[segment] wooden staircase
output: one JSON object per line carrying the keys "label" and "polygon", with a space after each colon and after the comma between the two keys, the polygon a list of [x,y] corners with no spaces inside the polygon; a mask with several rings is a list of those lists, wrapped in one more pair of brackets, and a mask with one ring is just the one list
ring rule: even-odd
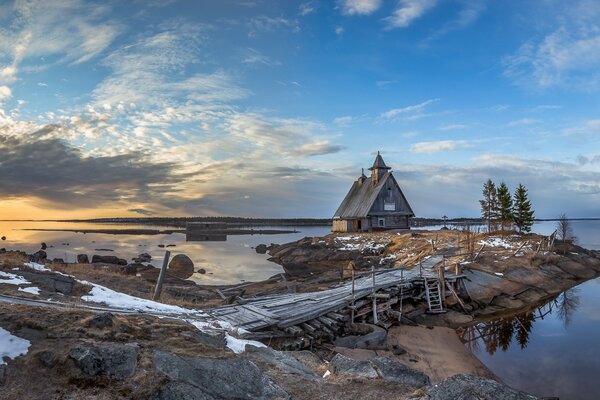
{"label": "wooden staircase", "polygon": [[427,312],[436,314],[439,313],[444,313],[445,311],[443,307],[441,296],[441,291],[440,287],[439,280],[434,278],[425,278],[424,280],[425,292],[429,311]]}

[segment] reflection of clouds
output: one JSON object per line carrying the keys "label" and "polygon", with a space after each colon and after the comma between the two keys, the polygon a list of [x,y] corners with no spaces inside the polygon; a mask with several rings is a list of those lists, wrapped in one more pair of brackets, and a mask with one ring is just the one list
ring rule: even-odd
{"label": "reflection of clouds", "polygon": [[[149,253],[152,257],[152,264],[157,267],[161,265],[166,250],[171,251],[172,256],[181,253],[188,255],[194,262],[196,270],[200,268],[206,269],[206,274],[194,274],[191,279],[200,284],[234,284],[243,281],[260,281],[282,272],[281,266],[267,260],[269,256],[265,254],[258,254],[250,248],[262,243],[284,243],[294,241],[306,236],[318,236],[330,233],[329,227],[317,227],[299,228],[301,232],[291,234],[273,235],[229,236],[227,242],[185,242],[185,235],[181,234],[142,236],[129,235],[87,234],[68,232],[57,232],[21,231],[26,228],[49,229],[98,229],[153,228],[148,226],[73,223],[38,222],[0,222],[0,232],[8,237],[8,241],[0,243],[0,247],[17,250],[21,250],[31,253],[39,250],[41,241],[52,247],[47,248],[48,258],[61,258],[68,262],[74,262],[78,254],[112,254],[129,261],[141,253]],[[93,251],[102,248],[111,249],[115,252],[107,253]],[[158,248],[158,244],[175,244],[176,247]],[[70,243],[63,247],[62,243]]]}

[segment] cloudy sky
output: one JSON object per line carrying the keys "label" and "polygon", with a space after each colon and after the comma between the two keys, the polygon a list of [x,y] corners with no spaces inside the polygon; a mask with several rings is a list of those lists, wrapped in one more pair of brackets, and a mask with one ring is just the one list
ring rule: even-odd
{"label": "cloudy sky", "polygon": [[163,1],[0,0],[0,218],[59,218],[157,215],[232,215],[278,217],[330,217],[362,167],[369,167],[378,149],[393,170],[418,216],[477,216],[481,185],[488,177],[513,187],[522,182],[528,187],[538,217],[554,217],[565,211],[570,216],[600,216],[600,2],[593,0],[537,0],[503,1],[481,0],[395,0],[281,1],[275,0]]}

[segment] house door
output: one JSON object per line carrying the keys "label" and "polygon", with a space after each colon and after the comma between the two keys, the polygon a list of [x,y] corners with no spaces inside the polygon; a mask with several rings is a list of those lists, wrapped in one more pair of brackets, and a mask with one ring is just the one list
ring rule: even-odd
{"label": "house door", "polygon": [[357,222],[357,230],[360,231],[362,230],[362,222],[363,221],[359,220]]}
{"label": "house door", "polygon": [[379,218],[378,221],[378,226],[381,227],[385,227],[385,218]]}

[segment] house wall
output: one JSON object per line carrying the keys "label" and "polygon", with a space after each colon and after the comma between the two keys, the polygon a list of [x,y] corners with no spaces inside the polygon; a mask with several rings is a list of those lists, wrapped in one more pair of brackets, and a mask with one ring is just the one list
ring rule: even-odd
{"label": "house wall", "polygon": [[333,232],[353,232],[355,231],[351,220],[333,220],[333,224],[332,229]]}
{"label": "house wall", "polygon": [[[374,230],[381,229],[410,229],[410,222],[409,224],[410,219],[408,216],[388,215],[383,215],[379,216],[370,216],[370,222]],[[385,226],[380,228],[379,223],[379,219],[382,218],[385,220]]]}
{"label": "house wall", "polygon": [[[397,212],[406,212],[410,210],[408,205],[401,193],[397,184],[391,174],[387,179],[384,185],[374,203],[369,214],[376,214],[381,213],[381,214]],[[386,204],[389,205],[393,204],[393,209],[386,209]]]}

